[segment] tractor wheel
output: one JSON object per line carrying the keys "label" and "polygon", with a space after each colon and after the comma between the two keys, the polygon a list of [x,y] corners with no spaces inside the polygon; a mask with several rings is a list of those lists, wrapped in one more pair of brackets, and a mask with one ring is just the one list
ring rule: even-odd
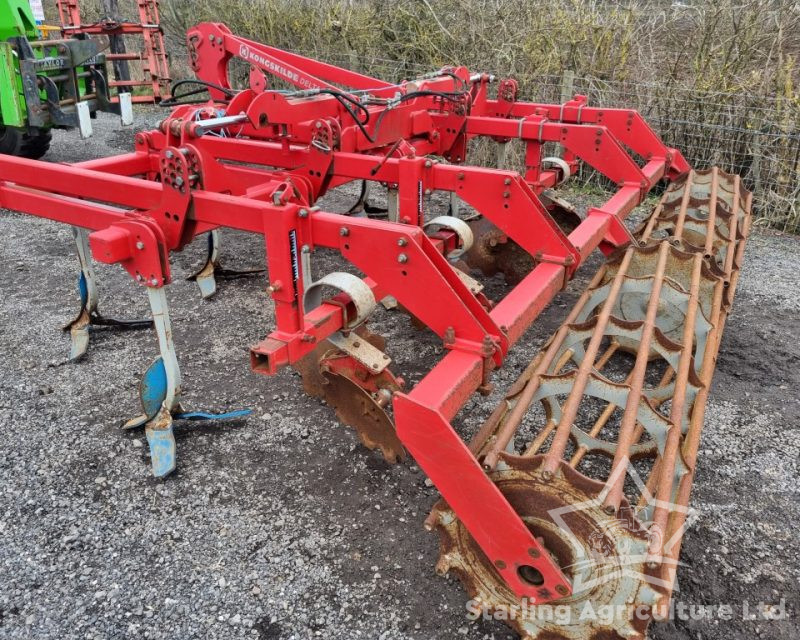
{"label": "tractor wheel", "polygon": [[0,126],[0,153],[10,155],[19,155],[22,141],[22,133],[17,129],[9,127]]}
{"label": "tractor wheel", "polygon": [[38,159],[44,156],[49,150],[52,138],[52,134],[50,130],[44,129],[38,129],[34,134],[26,133],[22,134],[22,142],[19,154],[24,157],[32,159]]}
{"label": "tractor wheel", "polygon": [[32,159],[38,159],[45,155],[49,149],[52,137],[50,130],[37,129],[33,134],[17,128],[0,126],[0,153],[4,154],[24,157]]}

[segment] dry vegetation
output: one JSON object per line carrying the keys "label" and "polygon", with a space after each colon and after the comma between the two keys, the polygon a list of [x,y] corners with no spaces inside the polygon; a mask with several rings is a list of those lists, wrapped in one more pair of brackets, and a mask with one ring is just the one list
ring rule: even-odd
{"label": "dry vegetation", "polygon": [[188,26],[204,20],[223,22],[238,34],[372,73],[399,78],[454,63],[518,78],[524,97],[560,101],[565,71],[575,73],[574,91],[588,94],[593,103],[640,108],[669,143],[679,147],[698,166],[716,163],[743,174],[750,187],[758,189],[758,213],[777,228],[800,229],[800,193],[797,176],[800,147],[800,95],[796,89],[800,51],[800,3],[786,0],[650,2],[505,0],[206,0],[161,0],[163,24],[170,40],[176,77],[189,73],[181,62],[182,36]]}

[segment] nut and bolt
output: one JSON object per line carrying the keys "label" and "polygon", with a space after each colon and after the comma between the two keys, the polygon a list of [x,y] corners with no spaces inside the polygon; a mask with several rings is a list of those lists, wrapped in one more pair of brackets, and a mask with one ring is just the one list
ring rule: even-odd
{"label": "nut and bolt", "polygon": [[341,227],[339,231],[339,235],[343,237],[349,236],[350,230],[346,227]]}
{"label": "nut and bolt", "polygon": [[153,277],[150,281],[150,283],[153,287],[158,286],[159,282],[157,278]]}
{"label": "nut and bolt", "polygon": [[408,242],[406,238],[399,238],[397,241],[397,245],[401,247],[403,247],[407,246]]}
{"label": "nut and bolt", "polygon": [[138,241],[135,246],[139,250],[143,250],[145,247],[144,243],[142,241]]}
{"label": "nut and bolt", "polygon": [[403,264],[408,262],[408,256],[404,253],[400,253],[397,259],[399,263]]}
{"label": "nut and bolt", "polygon": [[303,208],[299,210],[298,215],[301,218],[307,218],[309,214],[308,210],[304,208]]}

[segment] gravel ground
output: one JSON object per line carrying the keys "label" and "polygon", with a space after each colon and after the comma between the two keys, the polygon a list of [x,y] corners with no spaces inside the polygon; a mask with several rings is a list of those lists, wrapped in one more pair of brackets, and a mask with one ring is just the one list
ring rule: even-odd
{"label": "gravel ground", "polygon": [[[151,332],[94,333],[88,357],[78,365],[61,366],[70,345],[60,329],[76,311],[76,263],[68,227],[3,211],[0,238],[0,352],[6,361],[0,379],[0,422],[6,443],[0,466],[0,638],[178,638],[345,639],[514,638],[500,622],[467,622],[464,591],[455,579],[438,578],[433,571],[439,544],[420,524],[438,496],[412,462],[388,467],[380,455],[365,450],[322,403],[303,395],[297,375],[287,370],[270,380],[249,372],[247,347],[265,336],[273,323],[263,277],[225,283],[214,300],[202,302],[194,284],[183,280],[201,260],[200,242],[174,257],[175,283],[168,288],[187,409],[253,408],[250,418],[213,426],[178,426],[179,470],[165,482],[151,479],[145,436],[118,430],[119,423],[137,413],[137,379],[157,352]],[[736,303],[721,347],[693,500],[700,517],[685,540],[679,599],[690,604],[728,604],[735,612],[731,621],[700,619],[652,626],[651,637],[658,640],[794,639],[800,636],[796,615],[800,587],[798,462],[800,427],[799,239],[756,230],[748,249]],[[441,355],[439,345],[404,319],[385,313],[371,327],[386,335],[398,368],[413,384]],[[133,130],[117,131],[114,118],[100,117],[93,140],[80,142],[75,134],[57,134],[49,161],[75,161],[128,150]],[[590,274],[585,272],[549,307],[495,379],[505,388],[560,321]],[[144,317],[147,307],[145,293],[118,267],[99,266],[102,311],[119,318]],[[228,265],[246,267],[263,263],[263,245],[257,238],[226,233],[223,248]],[[783,598],[788,620],[744,619],[743,602],[755,613],[760,602],[778,605]],[[476,427],[498,398],[476,398],[467,405],[465,434]],[[159,114],[144,111],[137,126],[152,126]]]}

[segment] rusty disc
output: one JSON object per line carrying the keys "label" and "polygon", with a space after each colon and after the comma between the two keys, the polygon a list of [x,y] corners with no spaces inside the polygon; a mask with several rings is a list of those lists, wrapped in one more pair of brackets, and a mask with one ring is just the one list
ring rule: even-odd
{"label": "rusty disc", "polygon": [[[574,591],[572,595],[545,605],[530,605],[515,596],[469,533],[446,503],[441,501],[433,508],[432,519],[440,534],[440,556],[436,571],[441,574],[452,571],[458,575],[468,592],[471,609],[504,621],[526,640],[545,638],[549,640],[644,640],[650,609],[657,604],[662,594],[653,573],[646,565],[648,533],[633,515],[628,504],[624,502],[618,515],[607,515],[597,497],[603,486],[563,464],[550,480],[545,481],[538,469],[543,457],[529,458],[505,456],[504,463],[489,475],[504,496],[570,579]],[[587,616],[587,604],[593,607],[612,606],[623,613],[612,618]],[[554,619],[542,607],[559,608],[560,615]]]}
{"label": "rusty disc", "polygon": [[571,204],[558,196],[553,190],[547,190],[541,195],[541,199],[547,208],[550,215],[566,235],[568,235],[577,228],[582,221],[581,217]]}
{"label": "rusty disc", "polygon": [[498,273],[502,273],[509,284],[517,284],[531,271],[534,265],[534,261],[532,257],[486,218],[481,218],[468,223],[474,235],[474,241],[472,247],[464,255],[464,261],[471,267],[479,270],[489,277]]}
{"label": "rusty disc", "polygon": [[362,443],[371,450],[380,449],[386,461],[392,464],[402,461],[405,456],[405,451],[396,433],[393,421],[387,413],[376,401],[369,392],[346,377],[332,372],[324,372],[322,375],[326,382],[324,389],[326,402],[334,409],[339,420],[355,429]]}
{"label": "rusty disc", "polygon": [[[320,369],[320,363],[327,354],[339,353],[339,351],[331,342],[324,340],[312,351],[293,365],[293,368],[301,374],[304,390],[309,396],[325,399],[326,395],[325,387],[326,382]],[[364,324],[355,329],[355,333],[381,351],[386,351],[386,341],[384,337],[368,330]]]}
{"label": "rusty disc", "polygon": [[[332,359],[344,354],[327,340],[321,343],[311,352],[293,366],[301,375],[305,392],[314,397],[321,398],[335,410],[337,417],[341,422],[354,428],[364,446],[372,450],[380,449],[387,462],[394,463],[402,461],[405,456],[405,450],[396,434],[393,421],[385,410],[367,389],[344,376],[332,371],[326,371],[321,364],[327,359]],[[354,330],[358,335],[381,351],[385,351],[386,342],[383,336],[371,332],[363,325]],[[378,375],[382,380],[381,385],[392,391],[400,390],[391,385],[391,377]]]}

